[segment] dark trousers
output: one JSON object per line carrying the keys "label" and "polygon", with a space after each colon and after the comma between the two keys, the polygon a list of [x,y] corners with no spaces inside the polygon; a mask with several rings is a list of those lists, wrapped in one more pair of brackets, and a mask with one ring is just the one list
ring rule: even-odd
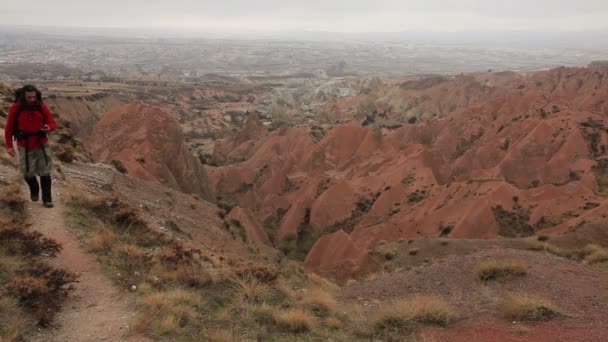
{"label": "dark trousers", "polygon": [[52,196],[51,191],[52,183],[50,175],[40,176],[40,186],[36,176],[28,177],[25,178],[30,190],[31,200],[37,200],[39,196],[40,190],[42,190],[42,199],[43,203],[52,203]]}

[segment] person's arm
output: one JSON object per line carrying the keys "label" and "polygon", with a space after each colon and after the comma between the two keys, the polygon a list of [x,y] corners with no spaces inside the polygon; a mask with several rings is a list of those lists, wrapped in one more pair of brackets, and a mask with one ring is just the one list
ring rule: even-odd
{"label": "person's arm", "polygon": [[[9,150],[9,154],[13,155],[14,152],[13,147],[13,135],[14,123],[17,109],[17,105],[13,104],[9,109],[9,111],[7,121],[5,128],[5,144],[8,150]],[[13,153],[10,153],[12,149]]]}
{"label": "person's arm", "polygon": [[42,102],[41,107],[41,108],[43,112],[44,119],[44,123],[48,126],[48,131],[54,131],[56,128],[56,123],[50,110],[46,104]]}

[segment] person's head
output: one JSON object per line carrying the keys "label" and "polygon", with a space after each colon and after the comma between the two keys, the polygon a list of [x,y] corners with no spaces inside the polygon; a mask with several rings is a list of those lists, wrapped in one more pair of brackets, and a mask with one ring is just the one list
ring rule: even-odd
{"label": "person's head", "polygon": [[41,93],[40,92],[35,86],[31,85],[25,85],[21,90],[21,103],[30,104],[35,104],[39,101],[41,97]]}

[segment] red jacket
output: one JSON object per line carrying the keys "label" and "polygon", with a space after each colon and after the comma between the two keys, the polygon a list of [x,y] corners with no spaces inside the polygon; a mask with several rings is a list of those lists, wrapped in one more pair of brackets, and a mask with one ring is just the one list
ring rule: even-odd
{"label": "red jacket", "polygon": [[[48,125],[50,131],[54,131],[56,128],[56,123],[53,118],[52,114],[46,104],[43,103],[39,106],[28,106],[19,113],[17,129],[25,133],[35,133],[41,130],[44,125]],[[5,129],[5,142],[8,149],[13,148],[13,134],[15,117],[20,104],[14,103],[9,110],[8,117]],[[29,149],[40,148],[43,143],[44,144],[48,142],[48,138],[45,137],[41,138],[34,136],[23,140],[19,140],[17,143],[19,147],[25,147],[27,141]]]}

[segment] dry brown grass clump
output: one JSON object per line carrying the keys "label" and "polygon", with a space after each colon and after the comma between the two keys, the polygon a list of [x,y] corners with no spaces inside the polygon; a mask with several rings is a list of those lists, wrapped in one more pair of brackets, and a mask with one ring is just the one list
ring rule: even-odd
{"label": "dry brown grass clump", "polygon": [[27,317],[19,307],[19,303],[13,298],[1,296],[0,299],[0,341],[13,342],[20,341],[29,329],[31,325]]}
{"label": "dry brown grass clump", "polygon": [[117,240],[117,235],[110,229],[106,228],[95,232],[92,237],[89,243],[89,246],[92,252],[105,252],[109,251]]}
{"label": "dry brown grass clump", "polygon": [[584,261],[589,264],[603,263],[608,262],[608,248],[606,248],[596,244],[590,244],[583,248],[567,250],[558,247],[552,244],[544,242],[535,242],[529,244],[528,249],[532,250],[543,251],[560,256],[579,261]]}
{"label": "dry brown grass clump", "polygon": [[587,245],[583,251],[585,255],[584,259],[587,263],[591,265],[595,264],[608,262],[608,249],[596,244]]}
{"label": "dry brown grass clump", "polygon": [[484,281],[502,279],[517,276],[523,276],[527,274],[525,265],[522,261],[489,259],[481,262],[476,266],[475,271],[480,281]]}
{"label": "dry brown grass clump", "polygon": [[311,309],[316,315],[324,316],[328,314],[336,311],[337,307],[337,302],[329,292],[320,288],[313,288],[313,289],[306,291],[301,299],[301,303],[307,308]]}
{"label": "dry brown grass clump", "polygon": [[546,321],[563,315],[563,313],[549,301],[545,299],[532,295],[520,293],[511,295],[504,305],[503,310],[504,313],[507,318],[525,321]]}
{"label": "dry brown grass clump", "polygon": [[272,282],[277,279],[279,273],[277,268],[269,264],[264,264],[257,262],[249,262],[247,263],[243,263],[235,267],[234,271],[236,275],[243,279],[249,279],[254,278],[263,283],[268,283]]}
{"label": "dry brown grass clump", "polygon": [[[22,222],[25,216],[25,206],[26,200],[21,190],[20,184],[21,180],[19,179],[7,186],[0,187],[0,216],[4,222],[17,224]],[[6,227],[6,224],[2,225]]]}
{"label": "dry brown grass clump", "polygon": [[568,258],[573,258],[576,256],[576,252],[565,250],[559,247],[547,242],[534,241],[529,243],[528,248],[530,250],[541,251]]}
{"label": "dry brown grass clump", "polygon": [[408,334],[414,331],[419,324],[429,324],[442,326],[446,326],[455,320],[458,316],[456,310],[444,300],[436,297],[422,296],[419,296],[408,299],[400,300],[385,306],[371,318],[375,334]]}
{"label": "dry brown grass clump", "polygon": [[202,301],[199,295],[192,291],[181,289],[173,289],[165,292],[153,292],[145,296],[143,300],[146,306],[145,310],[142,310],[138,323],[136,325],[136,330],[143,333],[149,333],[150,331],[157,336],[162,336],[181,333],[180,332],[191,323],[195,323],[200,319],[195,307],[202,305]]}
{"label": "dry brown grass clump", "polygon": [[236,281],[237,286],[236,295],[248,302],[253,303],[261,303],[267,296],[269,292],[269,289],[267,285],[259,281],[255,278],[248,279],[240,279]]}
{"label": "dry brown grass clump", "polygon": [[301,333],[309,331],[313,328],[314,324],[314,317],[309,313],[303,310],[299,309],[289,309],[283,310],[276,311],[273,315],[274,320],[278,327],[288,332],[293,333]]}

